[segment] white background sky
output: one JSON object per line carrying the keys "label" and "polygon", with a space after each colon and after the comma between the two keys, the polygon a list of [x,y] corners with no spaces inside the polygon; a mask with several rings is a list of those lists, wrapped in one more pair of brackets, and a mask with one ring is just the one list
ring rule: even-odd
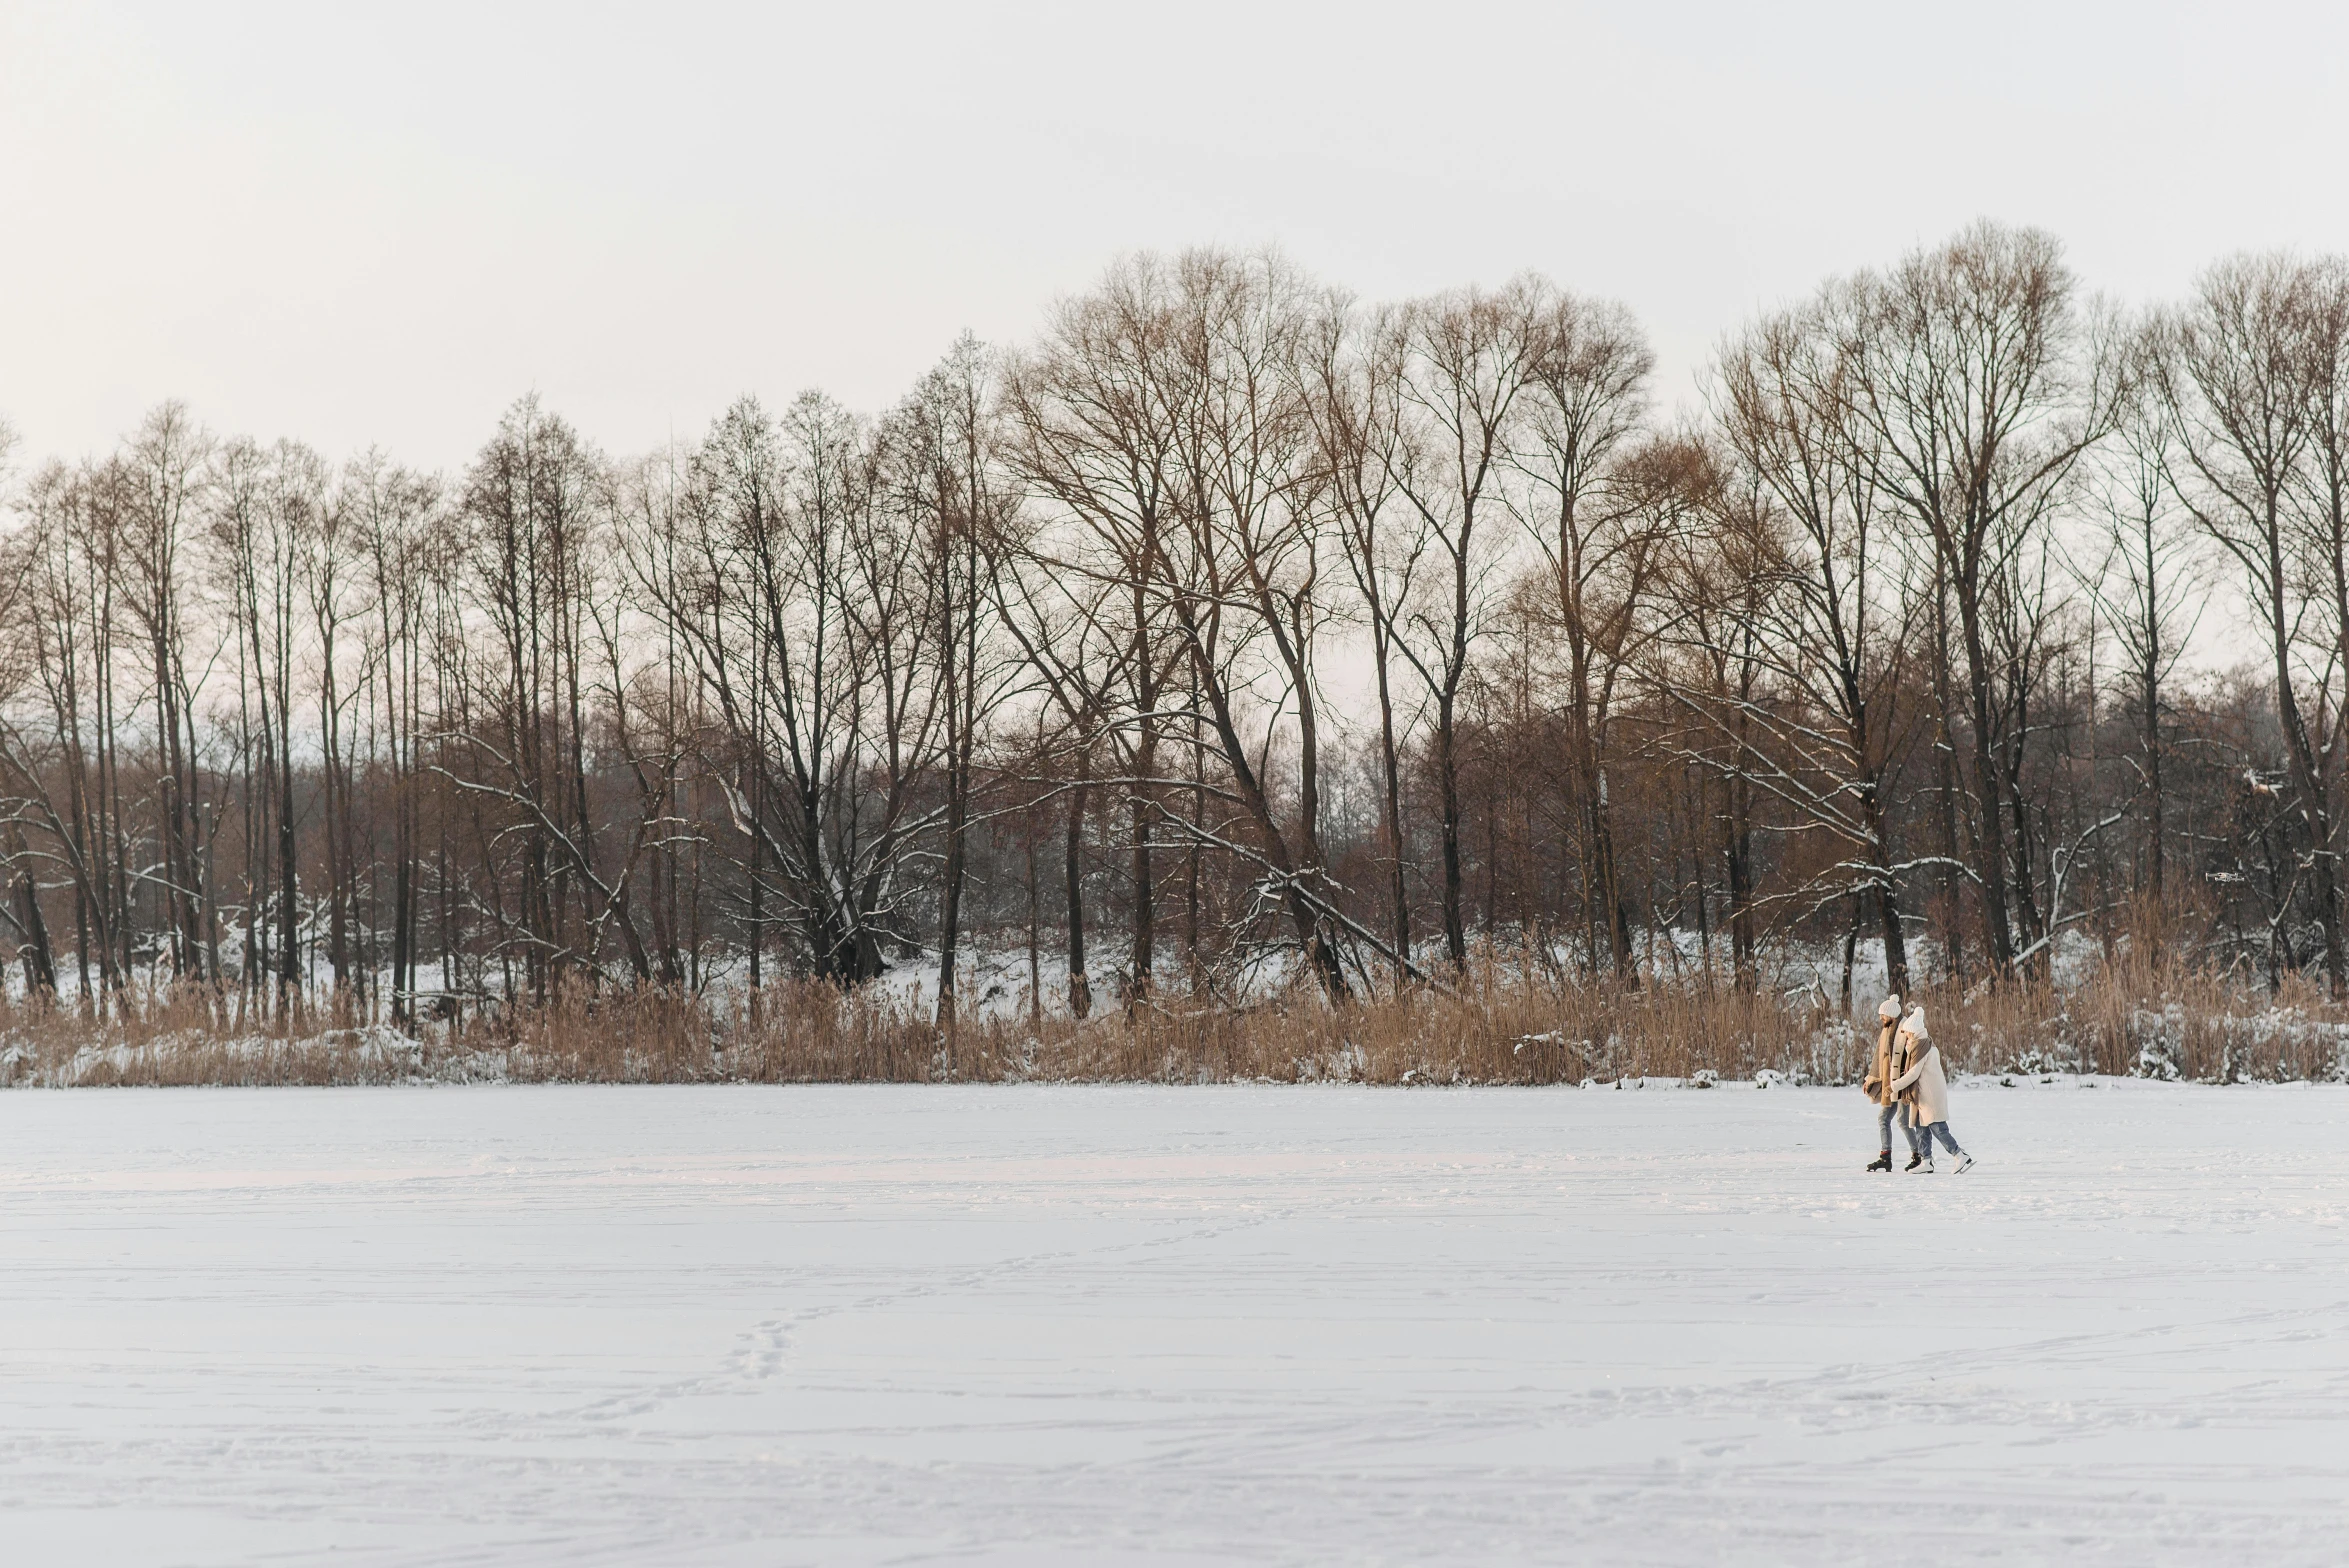
{"label": "white background sky", "polygon": [[102,450],[160,398],[182,396],[216,429],[307,438],[336,456],[371,441],[424,466],[461,465],[512,398],[531,388],[616,453],[695,433],[734,395],[821,385],[865,408],[889,402],[964,328],[1013,341],[1122,249],[1275,242],[1324,277],[1381,298],[1539,269],[1573,289],[1627,300],[1658,340],[1666,400],[1685,400],[1716,336],[1755,311],[1986,214],[2055,229],[2088,283],[2134,299],[2180,291],[2205,261],[2239,247],[2349,248],[2343,169],[2349,18],[2333,7],[2027,4],[1586,6],[1225,4],[948,6],[112,4],[65,8],[0,1],[0,411],[26,436],[26,455]]}

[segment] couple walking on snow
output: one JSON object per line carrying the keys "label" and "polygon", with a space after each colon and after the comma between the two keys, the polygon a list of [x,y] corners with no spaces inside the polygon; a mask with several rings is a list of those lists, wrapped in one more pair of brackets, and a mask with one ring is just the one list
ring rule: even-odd
{"label": "couple walking on snow", "polygon": [[1974,1163],[1951,1136],[1948,1126],[1948,1085],[1937,1048],[1931,1040],[1921,1004],[1904,1020],[1900,996],[1892,995],[1880,1004],[1878,1030],[1872,1066],[1863,1086],[1870,1100],[1879,1107],[1880,1154],[1866,1169],[1874,1172],[1891,1170],[1891,1129],[1897,1120],[1912,1152],[1906,1171],[1933,1173],[1933,1145],[1936,1135],[1958,1161],[1955,1170],[1962,1173]]}

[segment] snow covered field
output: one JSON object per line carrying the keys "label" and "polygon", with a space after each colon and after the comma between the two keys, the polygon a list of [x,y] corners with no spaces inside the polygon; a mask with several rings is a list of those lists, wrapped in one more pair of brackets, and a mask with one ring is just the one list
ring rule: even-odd
{"label": "snow covered field", "polygon": [[1953,1093],[1954,1129],[1983,1162],[1967,1176],[1863,1175],[1874,1126],[1856,1090],[1408,1091],[1331,1088],[547,1088],[24,1092],[0,1096],[0,1549],[10,1565],[287,1562],[632,1564],[1781,1563],[2334,1563],[2349,1544],[2349,1089],[2057,1083],[2005,1089],[1977,1077]]}

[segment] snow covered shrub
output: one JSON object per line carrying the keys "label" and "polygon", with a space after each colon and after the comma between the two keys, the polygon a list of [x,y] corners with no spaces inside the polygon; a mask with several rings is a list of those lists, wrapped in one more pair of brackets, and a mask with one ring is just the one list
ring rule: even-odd
{"label": "snow covered shrub", "polygon": [[2160,1009],[2137,1008],[2130,1017],[2130,1036],[2138,1048],[2133,1069],[2136,1076],[2172,1082],[2181,1076],[2180,1063],[2185,1044],[2186,1014],[2183,1005],[2173,1002]]}
{"label": "snow covered shrub", "polygon": [[2035,1038],[2011,1048],[2002,1060],[1992,1059],[1990,1071],[2023,1075],[2074,1074],[2083,1070],[2081,1056],[2066,1027],[2068,1021],[2061,1013],[2044,1021]]}

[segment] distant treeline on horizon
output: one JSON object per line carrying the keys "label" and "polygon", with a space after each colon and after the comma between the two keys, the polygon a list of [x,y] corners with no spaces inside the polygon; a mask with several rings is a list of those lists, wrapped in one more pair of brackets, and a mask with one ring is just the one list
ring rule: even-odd
{"label": "distant treeline on horizon", "polygon": [[[1014,347],[961,341],[892,408],[868,416],[811,391],[777,408],[745,396],[693,444],[621,461],[525,397],[458,475],[207,430],[174,402],[98,460],[12,463],[0,498],[0,934],[27,990],[103,1009],[166,980],[207,990],[243,1019],[333,1001],[394,1022],[593,989],[813,977],[853,985],[922,964],[950,1014],[976,945],[1022,954],[1039,1009],[1176,995],[1236,1001],[1267,956],[1334,999],[1445,978],[1486,941],[1596,983],[1759,986],[1782,953],[1880,947],[1893,986],[2045,975],[2065,934],[2263,976],[2345,977],[2338,850],[2349,746],[2349,263],[2276,255],[2219,261],[2185,299],[2131,312],[2086,301],[2049,235],[1985,223],[1756,319],[1723,342],[1697,418],[1663,419],[1649,399],[1654,355],[1631,313],[1533,276],[1391,304],[1359,304],[1274,255],[1207,250],[1125,259]],[[2224,638],[2238,673],[2181,671],[2181,656],[2213,597],[2249,612]]]}

